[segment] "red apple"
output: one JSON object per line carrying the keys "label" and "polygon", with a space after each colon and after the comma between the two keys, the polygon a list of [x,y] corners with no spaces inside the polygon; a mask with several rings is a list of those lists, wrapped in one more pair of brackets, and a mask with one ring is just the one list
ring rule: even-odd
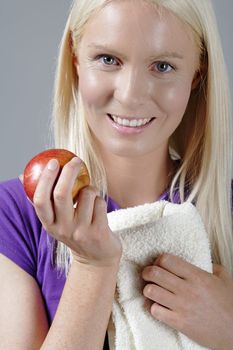
{"label": "red apple", "polygon": [[[75,154],[65,149],[48,149],[38,154],[29,161],[24,170],[24,178],[23,182],[25,191],[30,200],[33,201],[33,198],[35,190],[41,174],[43,170],[46,166],[49,160],[53,159],[57,159],[60,165],[60,169],[54,186],[55,187],[57,181],[62,169],[64,165],[68,162],[74,157],[76,157]],[[75,203],[77,199],[78,192],[84,187],[90,185],[90,180],[88,171],[84,162],[82,162],[80,171],[76,179],[72,190],[72,194],[73,202]]]}

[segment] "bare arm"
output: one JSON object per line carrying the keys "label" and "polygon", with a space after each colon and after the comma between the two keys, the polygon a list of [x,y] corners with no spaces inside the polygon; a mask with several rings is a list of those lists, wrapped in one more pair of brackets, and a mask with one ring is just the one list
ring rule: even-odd
{"label": "bare arm", "polygon": [[8,350],[67,349],[88,349],[92,350],[103,349],[103,345],[113,300],[116,281],[117,265],[110,267],[92,267],[74,262],[70,270],[58,308],[54,321],[49,329],[47,318],[39,287],[33,278],[14,263],[0,254],[0,278],[1,282],[0,291],[0,349]]}
{"label": "bare arm", "polygon": [[[36,189],[33,202],[36,212],[44,227],[53,237],[67,245],[72,250],[73,261],[54,320],[44,341],[41,349],[83,349],[98,350],[103,348],[104,339],[111,311],[116,283],[116,279],[121,253],[121,245],[119,239],[110,230],[107,219],[107,207],[104,199],[99,197],[97,189],[89,186],[81,190],[77,207],[74,208],[71,194],[73,185],[81,166],[77,160],[73,159],[63,167],[54,189],[54,183],[58,174],[59,168],[52,170],[47,168],[43,171]],[[50,201],[53,196],[53,203]]]}
{"label": "bare arm", "polygon": [[4,256],[0,254],[0,322],[0,350],[38,350],[43,342],[48,330],[48,322],[44,306],[39,287],[34,279],[20,267]]}
{"label": "bare arm", "polygon": [[[98,190],[91,186],[82,189],[79,195],[77,208],[74,209],[71,195],[73,184],[82,165],[74,158],[65,165],[54,188],[53,187],[59,168],[52,170],[46,167],[41,176],[34,195],[33,201],[36,212],[46,230],[58,240],[64,243],[72,250],[73,262],[53,324],[43,345],[42,349],[86,349],[95,350],[103,348],[104,338],[111,310],[114,294],[119,261],[121,254],[121,245],[119,240],[110,230],[107,219],[107,207],[105,201],[98,196]],[[50,202],[52,193],[54,204]]]}
{"label": "bare arm", "polygon": [[111,311],[116,282],[116,275],[118,268],[117,264],[111,267],[96,267],[80,264],[76,261],[71,268],[55,318],[41,349],[44,350],[51,349],[74,349],[97,350],[103,349],[104,339]]}

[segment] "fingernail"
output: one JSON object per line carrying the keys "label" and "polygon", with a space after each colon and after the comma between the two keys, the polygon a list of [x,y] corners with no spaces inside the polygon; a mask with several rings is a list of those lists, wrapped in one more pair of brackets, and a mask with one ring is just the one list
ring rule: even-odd
{"label": "fingernail", "polygon": [[58,161],[56,159],[52,159],[48,162],[47,166],[48,170],[54,171],[58,166]]}
{"label": "fingernail", "polygon": [[71,160],[72,163],[77,164],[81,164],[82,162],[82,160],[81,159],[77,157],[73,157]]}

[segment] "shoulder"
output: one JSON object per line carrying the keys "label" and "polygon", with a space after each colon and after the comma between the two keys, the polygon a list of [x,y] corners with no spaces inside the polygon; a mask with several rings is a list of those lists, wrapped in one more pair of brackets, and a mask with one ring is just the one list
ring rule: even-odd
{"label": "shoulder", "polygon": [[55,314],[56,310],[65,282],[65,274],[58,271],[54,263],[54,240],[43,227],[39,219],[31,202],[28,200],[22,184],[20,180],[16,178],[4,182],[0,182],[0,253],[12,261],[33,277],[37,282],[43,294],[44,300],[48,314],[50,324]]}
{"label": "shoulder", "polygon": [[17,197],[21,194],[22,195],[24,191],[23,186],[19,178],[15,178],[4,181],[1,181],[0,184],[0,190],[1,198],[5,199],[4,200],[12,198],[12,195],[16,195]]}
{"label": "shoulder", "polygon": [[[19,178],[14,178],[6,181],[0,182],[0,211],[3,216],[10,217],[18,222],[23,221],[28,224],[30,223],[34,225],[35,224],[40,224],[39,220],[36,214],[33,206],[27,198],[27,197],[22,184]],[[0,220],[4,219],[0,216]]]}
{"label": "shoulder", "polygon": [[13,179],[12,179],[0,182],[0,192],[1,202],[5,203],[5,204],[9,202],[14,203],[18,205],[20,200],[20,204],[26,203],[25,200],[27,200],[26,194],[25,194],[23,186],[19,178],[15,178]]}

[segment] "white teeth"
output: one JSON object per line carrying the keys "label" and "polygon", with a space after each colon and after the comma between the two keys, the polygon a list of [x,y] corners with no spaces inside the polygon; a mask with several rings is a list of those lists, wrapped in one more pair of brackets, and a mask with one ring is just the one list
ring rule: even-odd
{"label": "white teeth", "polygon": [[128,119],[122,119],[116,116],[112,115],[111,115],[114,121],[115,122],[120,125],[134,127],[138,127],[146,124],[152,119],[134,119],[129,121]]}

